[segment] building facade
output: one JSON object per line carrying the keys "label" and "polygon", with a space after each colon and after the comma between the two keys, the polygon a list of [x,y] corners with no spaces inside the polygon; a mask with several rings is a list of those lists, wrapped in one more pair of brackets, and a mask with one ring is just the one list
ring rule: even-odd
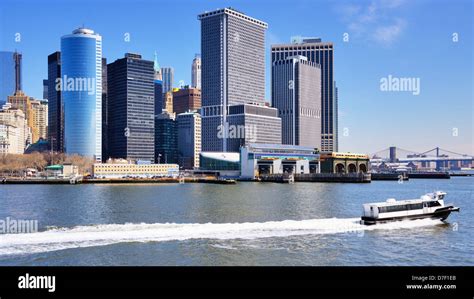
{"label": "building facade", "polygon": [[177,115],[176,120],[177,124],[178,158],[178,163],[182,168],[187,169],[199,168],[199,158],[201,151],[201,116],[196,112],[185,112]]}
{"label": "building facade", "polygon": [[29,131],[30,131],[28,127],[24,112],[19,109],[12,109],[11,104],[4,104],[0,113],[0,153],[5,154],[23,154],[28,141]]}
{"label": "building facade", "polygon": [[173,92],[172,100],[173,106],[173,112],[177,114],[184,113],[190,111],[199,110],[201,107],[201,93],[200,89],[196,88],[190,88],[186,86],[186,87]]}
{"label": "building facade", "polygon": [[82,156],[92,157],[97,161],[102,161],[102,37],[92,30],[83,28],[75,29],[72,34],[66,35],[61,38],[61,85],[60,85],[64,107],[64,149],[67,154],[78,154]]}
{"label": "building facade", "polygon": [[164,104],[162,111],[167,111],[165,112],[171,115],[175,115],[174,111],[173,110],[173,91],[170,91],[163,94],[163,106]]}
{"label": "building facade", "polygon": [[36,126],[34,112],[32,106],[32,102],[34,99],[30,97],[20,90],[17,90],[12,96],[8,96],[8,103],[10,103],[12,109],[18,109],[22,110],[25,115],[26,120],[31,133],[28,143],[36,143],[39,139],[39,128]]}
{"label": "building facade", "polygon": [[278,111],[276,108],[252,104],[243,104],[241,105],[235,105],[228,107],[227,122],[218,129],[218,138],[223,138],[226,142],[226,147],[228,152],[239,152],[241,146],[245,146],[251,143],[260,143],[281,144],[281,125],[282,127],[281,119],[277,117]]}
{"label": "building facade", "polygon": [[33,140],[33,144],[34,143],[41,139],[42,140],[47,140],[48,124],[48,105],[47,101],[33,100],[31,102],[31,106],[33,118],[33,127],[32,131],[38,131],[38,140]]}
{"label": "building facade", "polygon": [[176,164],[143,164],[129,163],[126,161],[119,163],[115,162],[109,163],[97,163],[93,165],[93,176],[96,178],[116,178],[139,177],[143,178],[164,177],[177,177],[179,174],[179,166]]}
{"label": "building facade", "polygon": [[177,124],[174,115],[166,112],[162,112],[164,113],[155,116],[155,163],[171,163],[178,164],[178,157]]}
{"label": "building facade", "polygon": [[108,148],[108,98],[107,93],[108,89],[107,70],[107,62],[106,58],[102,58],[102,115],[102,159],[103,161],[109,157]]}
{"label": "building facade", "polygon": [[170,67],[162,67],[161,70],[163,85],[163,93],[170,92],[172,92],[174,81],[174,68]]}
{"label": "building facade", "polygon": [[240,154],[241,166],[241,178],[246,179],[254,179],[260,176],[280,174],[305,174],[320,173],[320,154],[312,147],[289,145],[261,144],[250,144],[241,148]]}
{"label": "building facade", "polygon": [[58,51],[48,56],[48,122],[48,139],[52,146],[52,149],[57,152],[64,152],[64,110],[61,90],[58,85],[58,80],[61,80],[61,52]]}
{"label": "building facade", "polygon": [[319,65],[309,61],[303,56],[292,56],[279,61],[275,61],[272,65],[272,103],[274,107],[278,109],[278,114],[282,121],[282,144],[306,146],[321,149],[321,86],[320,82],[321,72]]}
{"label": "building facade", "polygon": [[192,81],[191,86],[194,88],[201,89],[201,56],[198,54],[197,53],[194,59],[193,58],[192,66],[191,77]]}
{"label": "building facade", "polygon": [[271,58],[272,64],[278,61],[284,60],[289,57],[300,55],[307,57],[308,61],[319,64],[321,69],[321,76],[320,80],[321,88],[321,151],[329,152],[338,150],[337,135],[338,120],[337,117],[337,108],[335,91],[334,72],[333,63],[334,65],[334,47],[332,42],[323,42],[318,38],[309,38],[295,37],[290,44],[277,44],[271,46]]}
{"label": "building facade", "polygon": [[155,129],[154,124],[155,106],[154,93],[154,74],[153,61],[143,60],[141,55],[128,53],[123,58],[115,61],[107,66],[108,97],[108,138],[109,142],[108,149],[109,156],[112,158],[120,158],[134,160],[143,160],[154,161]]}
{"label": "building facade", "polygon": [[203,133],[202,140],[203,151],[226,152],[232,150],[227,148],[227,134],[222,138],[218,137],[219,128],[228,126],[228,117],[230,106],[248,104],[265,105],[265,31],[268,27],[266,23],[256,19],[230,8],[226,8],[200,14],[198,18],[201,22],[201,48],[202,70],[201,74],[202,94],[202,129]]}

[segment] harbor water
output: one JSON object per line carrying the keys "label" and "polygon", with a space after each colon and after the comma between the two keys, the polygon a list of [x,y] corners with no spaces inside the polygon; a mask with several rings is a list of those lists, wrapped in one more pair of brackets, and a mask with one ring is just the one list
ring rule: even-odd
{"label": "harbor water", "polygon": [[[0,185],[0,219],[5,223],[7,219],[37,221],[38,231],[24,234],[12,233],[0,234],[0,265],[249,265],[322,265],[326,266],[375,265],[474,265],[474,213],[472,209],[474,197],[474,179],[470,177],[454,177],[450,179],[414,179],[400,183],[396,181],[377,181],[367,184],[311,183],[280,184],[272,183],[240,182],[234,185],[203,184],[63,185]],[[461,208],[460,213],[454,213],[444,222],[429,219],[397,222],[371,226],[359,225],[363,203],[383,201],[388,198],[411,199],[436,190],[447,191],[446,203],[453,203]]]}

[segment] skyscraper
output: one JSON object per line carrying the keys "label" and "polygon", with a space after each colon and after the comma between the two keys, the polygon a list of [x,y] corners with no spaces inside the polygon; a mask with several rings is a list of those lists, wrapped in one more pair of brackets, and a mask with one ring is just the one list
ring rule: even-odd
{"label": "skyscraper", "polygon": [[54,151],[60,152],[64,152],[64,110],[61,89],[57,87],[58,80],[61,80],[61,52],[58,51],[48,56],[48,128],[48,139],[51,144]]}
{"label": "skyscraper", "polygon": [[32,99],[31,104],[33,119],[33,126],[34,130],[31,131],[37,130],[38,136],[38,140],[33,140],[33,143],[39,140],[39,139],[46,140],[47,140],[48,116],[48,105],[47,101],[33,100]]}
{"label": "skyscraper", "polygon": [[48,99],[48,81],[47,79],[43,79],[43,99]]}
{"label": "skyscraper", "polygon": [[272,105],[277,108],[282,121],[282,144],[306,146],[320,149],[321,143],[321,86],[320,81],[321,71],[320,67],[303,56],[291,56],[279,61],[275,61],[272,65]]}
{"label": "skyscraper", "polygon": [[201,56],[198,54],[197,53],[194,59],[193,58],[192,69],[192,82],[191,86],[194,88],[201,89]]}
{"label": "skyscraper", "polygon": [[[246,15],[231,8],[227,8],[201,14],[197,17],[201,22],[201,48],[202,70],[201,76],[202,92],[202,151],[240,151],[238,146],[249,142],[247,136],[227,134],[234,126],[243,127],[245,131],[268,132],[264,127],[268,125],[273,126],[275,134],[267,135],[265,141],[259,139],[260,134],[253,134],[253,142],[260,142],[281,143],[280,120],[276,115],[276,109],[265,107],[265,31],[268,27],[266,23]],[[221,135],[223,127],[225,132]]]}
{"label": "skyscraper", "polygon": [[158,62],[157,55],[156,51],[154,57],[154,86],[155,108],[155,116],[161,114],[164,106],[163,99],[163,79],[160,66]]}
{"label": "skyscraper", "polygon": [[163,85],[163,93],[169,92],[172,91],[174,82],[174,68],[170,67],[162,67],[161,70]]}
{"label": "skyscraper", "polygon": [[137,54],[127,53],[124,58],[115,61],[107,66],[108,80],[108,136],[109,142],[108,151],[111,158],[121,158],[135,160],[143,160],[154,161],[155,132],[154,121],[155,110],[154,89],[154,76],[155,74],[153,61],[144,60],[141,55]]}
{"label": "skyscraper", "polygon": [[193,111],[182,113],[177,115],[176,119],[177,125],[178,159],[178,164],[185,169],[199,168],[199,156],[201,152],[201,118],[198,112]]}
{"label": "skyscraper", "polygon": [[[16,52],[0,51],[0,107],[7,102],[7,97],[13,95],[17,89],[17,85],[21,85],[21,76],[19,73],[17,76],[17,71],[21,71],[21,55]],[[20,82],[17,82],[17,78],[19,78]]]}
{"label": "skyscraper", "polygon": [[65,121],[64,130],[64,140],[65,152],[68,154],[77,154],[89,157],[94,157],[96,161],[102,161],[102,37],[92,30],[83,28],[75,29],[72,34],[66,35],[61,38],[61,64],[62,82],[61,80],[62,99],[64,103],[64,117]]}
{"label": "skyscraper", "polygon": [[109,157],[108,150],[108,100],[107,93],[108,89],[107,70],[107,59],[102,57],[102,64],[101,62],[102,68],[102,160],[105,161]]}
{"label": "skyscraper", "polygon": [[291,56],[301,55],[307,57],[308,61],[318,64],[321,66],[321,146],[321,151],[325,151],[329,152],[338,150],[337,137],[337,109],[334,84],[334,77],[333,60],[334,50],[333,43],[329,42],[322,42],[320,38],[312,38],[294,37],[291,44],[279,44],[271,46],[271,58],[272,64],[278,61],[283,60]]}
{"label": "skyscraper", "polygon": [[155,116],[155,162],[160,163],[171,163],[178,164],[178,145],[177,124],[174,116],[165,111],[161,114]]}

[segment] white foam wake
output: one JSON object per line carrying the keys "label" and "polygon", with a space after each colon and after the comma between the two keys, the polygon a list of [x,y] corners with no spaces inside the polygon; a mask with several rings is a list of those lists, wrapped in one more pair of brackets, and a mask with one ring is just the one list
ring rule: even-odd
{"label": "white foam wake", "polygon": [[314,234],[353,233],[360,233],[369,230],[382,229],[386,230],[427,226],[441,224],[439,220],[428,219],[396,222],[369,226],[359,225],[359,218],[349,218],[343,219],[332,218],[328,219],[293,220],[247,223],[230,223],[178,224],[174,223],[136,224],[131,223],[121,224],[109,224],[85,226],[79,226],[71,228],[56,228],[41,232],[26,234],[6,234],[0,235],[0,255],[22,254],[43,252],[82,247],[100,246],[126,242],[153,242],[196,239],[249,239],[292,236]]}

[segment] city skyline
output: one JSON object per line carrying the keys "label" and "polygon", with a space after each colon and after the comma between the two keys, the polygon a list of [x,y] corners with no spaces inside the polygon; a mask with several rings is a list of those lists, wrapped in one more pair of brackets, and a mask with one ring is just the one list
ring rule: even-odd
{"label": "city skyline", "polygon": [[[44,22],[41,44],[35,34],[38,30],[11,18],[21,12],[34,22],[37,12],[45,8],[29,2],[14,4],[7,1],[2,5],[8,5],[9,10],[1,9],[1,51],[12,51],[16,49],[23,54],[23,88],[26,93],[36,98],[42,98],[42,80],[47,78],[47,55],[59,50],[59,38],[83,23],[104,37],[104,57],[111,61],[120,58],[127,52],[135,52],[144,55],[144,59],[152,60],[155,49],[161,65],[172,66],[175,70],[175,81],[191,82],[190,62],[198,51],[200,40],[198,14],[220,8],[232,6],[269,24],[266,41],[266,82],[265,99],[270,100],[270,73],[269,52],[272,44],[288,43],[293,35],[316,36],[335,44],[335,79],[339,88],[339,138],[340,150],[373,153],[392,144],[420,152],[437,145],[458,152],[472,154],[472,82],[472,60],[468,64],[466,59],[472,59],[472,28],[468,24],[473,19],[467,14],[472,5],[466,1],[459,1],[449,5],[445,1],[429,5],[420,1],[416,3],[375,1],[358,3],[351,1],[339,2],[325,1],[316,3],[305,1],[295,2],[295,8],[320,6],[318,18],[307,20],[308,14],[300,10],[279,12],[265,2],[257,4],[246,1],[234,1],[215,3],[179,1],[175,4],[165,1],[159,4],[148,2],[150,6],[158,5],[164,9],[185,6],[179,22],[174,22],[165,16],[160,24],[164,26],[166,21],[171,23],[179,30],[166,34],[153,32],[154,26],[146,27],[146,18],[131,17],[126,23],[111,26],[106,22],[112,15],[125,9],[125,1],[111,8],[109,1],[100,2],[99,6],[107,7],[107,11],[90,11],[67,4],[57,5],[51,1],[52,11],[61,10],[60,18],[61,27],[54,26],[53,22]],[[380,87],[380,80],[391,76],[420,78],[422,90],[418,96],[408,92],[383,92]],[[416,27],[412,24],[416,18],[422,18],[428,26]],[[16,33],[21,33],[21,42],[15,42]],[[440,59],[440,55],[447,51],[453,53]],[[459,12],[455,18],[450,16],[453,10]],[[178,43],[182,39],[187,47],[180,47]],[[130,42],[125,42],[126,33],[130,34]],[[344,33],[348,33],[349,42],[344,41]],[[458,33],[459,40],[455,42],[453,33]],[[444,21],[442,25],[437,21],[441,15]],[[301,20],[294,17],[298,14],[303,14]],[[432,14],[422,14],[428,8]],[[294,22],[286,23],[292,17]],[[447,101],[449,109],[444,108]]]}

